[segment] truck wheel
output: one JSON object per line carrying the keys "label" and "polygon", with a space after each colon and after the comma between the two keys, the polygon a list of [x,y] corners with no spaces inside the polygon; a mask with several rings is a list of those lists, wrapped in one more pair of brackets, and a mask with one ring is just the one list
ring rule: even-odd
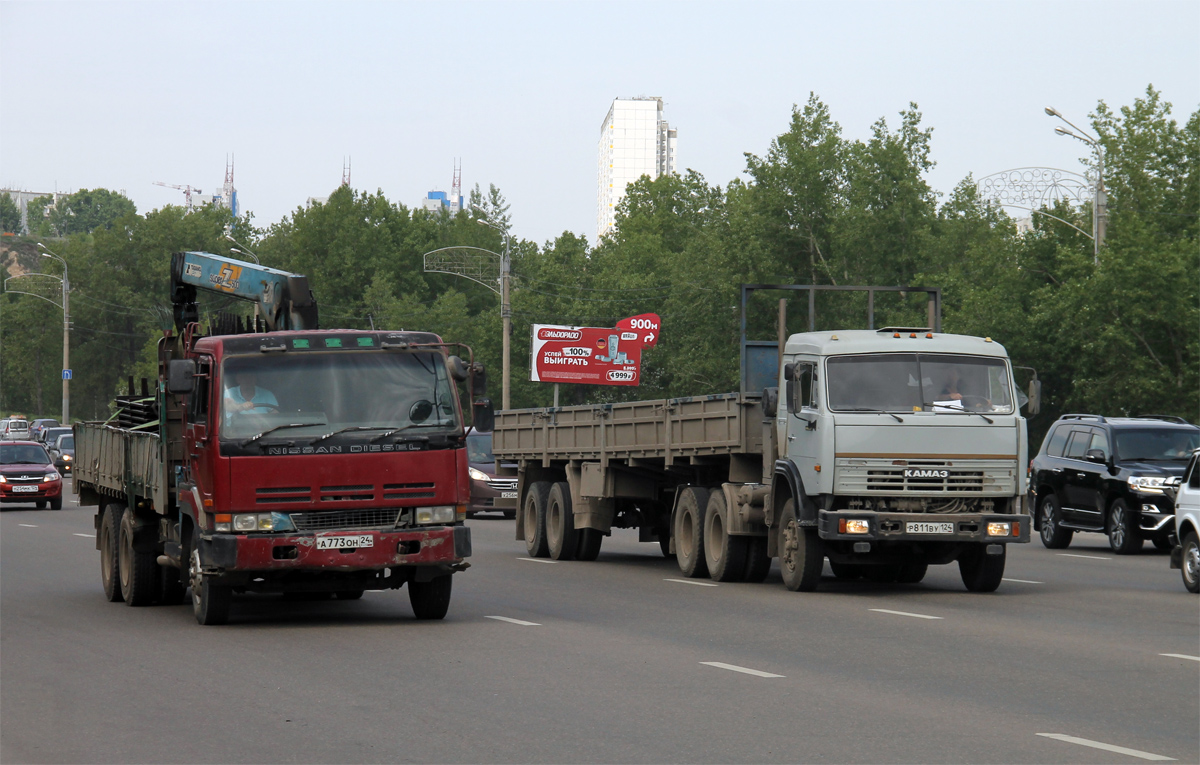
{"label": "truck wheel", "polygon": [[159,581],[158,602],[162,605],[178,605],[183,602],[186,593],[186,589],[182,581],[182,573],[179,569],[172,566],[160,566],[158,574]]}
{"label": "truck wheel", "polygon": [[1107,525],[1107,533],[1111,549],[1118,554],[1125,555],[1137,553],[1143,548],[1143,539],[1136,523],[1134,515],[1128,508],[1123,500],[1115,500],[1110,507]]}
{"label": "truck wheel", "polygon": [[1069,529],[1062,528],[1060,524],[1061,514],[1056,497],[1052,494],[1043,498],[1041,505],[1041,524],[1040,535],[1044,546],[1049,549],[1065,549],[1070,545],[1074,532]]}
{"label": "truck wheel", "polygon": [[362,598],[364,594],[364,590],[360,589],[355,590],[350,590],[336,591],[335,595],[338,600],[358,600]]}
{"label": "truck wheel", "polygon": [[762,583],[771,569],[771,559],[767,554],[767,548],[768,540],[766,536],[748,537],[746,557],[746,568],[744,576],[744,581],[752,583]]}
{"label": "truck wheel", "polygon": [[544,481],[539,481],[531,484],[526,491],[523,513],[523,524],[527,553],[530,557],[539,558],[548,557],[549,553],[546,532],[546,507],[551,484]]}
{"label": "truck wheel", "polygon": [[53,498],[49,501],[49,505],[51,510],[57,511],[62,509],[62,503],[63,501],[60,495],[60,497]]}
{"label": "truck wheel", "polygon": [[815,529],[801,527],[796,516],[794,499],[789,499],[783,506],[780,521],[780,562],[781,572],[785,585],[789,590],[809,592],[816,590],[822,573],[824,560],[822,543]]}
{"label": "truck wheel", "polygon": [[448,610],[452,588],[452,575],[437,577],[428,582],[420,582],[412,581],[408,582],[410,604],[417,619],[424,620],[439,620],[444,618]]}
{"label": "truck wheel", "polygon": [[604,536],[602,532],[596,529],[588,528],[583,528],[578,530],[578,544],[576,552],[576,558],[581,561],[595,561],[601,549]]}
{"label": "truck wheel", "polygon": [[986,543],[972,545],[960,555],[958,562],[962,579],[969,592],[993,592],[998,588],[1004,573],[1007,545],[1001,545],[1003,552],[999,555],[986,555]]}
{"label": "truck wheel", "polygon": [[862,578],[864,571],[864,566],[860,564],[835,562],[831,560],[830,565],[832,571],[835,577],[840,580],[856,580]]}
{"label": "truck wheel", "polygon": [[901,565],[896,581],[899,583],[910,584],[922,582],[928,571],[928,563],[923,561],[911,561]]}
{"label": "truck wheel", "polygon": [[704,551],[706,564],[711,578],[715,581],[730,582],[741,580],[746,572],[746,537],[736,537],[729,534],[726,527],[727,511],[725,496],[723,490],[717,489],[710,493],[704,516]]}
{"label": "truck wheel", "polygon": [[1200,593],[1200,543],[1195,532],[1189,530],[1185,535],[1182,542],[1182,550],[1181,571],[1184,584],[1188,591],[1192,593]]}
{"label": "truck wheel", "polygon": [[675,515],[674,534],[677,560],[681,571],[686,577],[697,578],[708,576],[704,550],[703,525],[709,492],[705,488],[690,486],[680,492]]}
{"label": "truck wheel", "polygon": [[113,512],[121,507],[122,513],[118,534],[118,569],[122,596],[128,606],[149,606],[158,593],[158,567],[155,553],[138,552],[133,548],[134,536],[135,514],[132,508],[112,505]]}
{"label": "truck wheel", "polygon": [[119,522],[115,510],[120,505],[106,505],[104,508],[99,532],[100,538],[101,569],[102,585],[105,597],[110,602],[119,602],[123,600],[121,590],[117,548],[119,535]]}
{"label": "truck wheel", "polygon": [[189,582],[191,587],[194,616],[199,624],[208,626],[225,624],[228,620],[232,597],[232,587],[214,584],[211,578],[203,576],[198,549],[192,547],[189,558]]}
{"label": "truck wheel", "polygon": [[557,482],[551,487],[545,507],[545,524],[549,555],[553,560],[568,561],[574,559],[579,540],[575,526],[569,484],[565,482]]}

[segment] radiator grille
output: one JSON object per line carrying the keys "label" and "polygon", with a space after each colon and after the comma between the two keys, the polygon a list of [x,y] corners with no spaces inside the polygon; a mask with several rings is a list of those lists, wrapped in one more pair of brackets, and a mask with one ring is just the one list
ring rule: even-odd
{"label": "radiator grille", "polygon": [[364,509],[295,513],[290,516],[298,531],[316,531],[350,529],[376,529],[393,528],[398,525],[400,511],[394,508],[385,508],[381,509]]}
{"label": "radiator grille", "polygon": [[499,491],[514,491],[517,487],[517,477],[508,478],[494,477],[488,479],[486,483],[491,489]]}
{"label": "radiator grille", "polygon": [[937,492],[983,492],[983,471],[944,471],[949,473],[946,477],[936,476],[904,476],[905,470],[901,469],[876,469],[867,471],[866,489],[872,491],[900,491],[920,493],[932,491]]}

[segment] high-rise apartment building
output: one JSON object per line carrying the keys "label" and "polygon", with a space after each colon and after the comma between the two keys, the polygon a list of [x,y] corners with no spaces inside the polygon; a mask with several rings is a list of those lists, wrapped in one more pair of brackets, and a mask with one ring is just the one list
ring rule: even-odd
{"label": "high-rise apartment building", "polygon": [[676,172],[676,129],[670,127],[664,118],[662,97],[637,97],[629,99],[615,99],[602,125],[598,148],[598,194],[597,237],[603,236],[613,229],[616,206],[625,194],[627,185],[644,175],[654,179],[664,174]]}

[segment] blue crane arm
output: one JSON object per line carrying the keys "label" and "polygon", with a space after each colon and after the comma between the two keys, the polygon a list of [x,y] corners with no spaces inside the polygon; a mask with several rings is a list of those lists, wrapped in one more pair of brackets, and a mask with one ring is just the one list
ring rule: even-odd
{"label": "blue crane arm", "polygon": [[186,324],[197,319],[198,311],[195,303],[197,290],[226,295],[255,303],[258,315],[270,331],[293,329],[316,329],[318,322],[317,304],[308,286],[307,277],[211,253],[190,251],[173,254],[172,259],[172,297],[177,328],[181,331]]}

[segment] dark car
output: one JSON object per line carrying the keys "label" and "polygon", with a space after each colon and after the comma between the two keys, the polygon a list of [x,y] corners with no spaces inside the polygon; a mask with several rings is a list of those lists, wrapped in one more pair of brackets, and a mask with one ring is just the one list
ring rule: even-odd
{"label": "dark car", "polygon": [[48,428],[60,427],[60,423],[56,420],[51,418],[40,418],[35,420],[29,425],[30,439],[44,442],[43,431]]}
{"label": "dark car", "polygon": [[43,445],[30,441],[0,442],[0,502],[9,503],[21,502],[34,503],[41,510],[49,504],[50,508],[58,511],[62,506],[63,480],[55,469]]}
{"label": "dark car", "polygon": [[73,432],[73,428],[57,426],[55,427],[44,428],[35,440],[39,441],[48,447],[52,446],[59,437],[63,435],[71,435]]}
{"label": "dark car", "polygon": [[1138,552],[1147,538],[1160,550],[1171,549],[1170,536],[1174,530],[1174,503],[1162,489],[1169,478],[1182,476],[1192,451],[1200,445],[1200,428],[1176,417],[1156,416],[1114,418],[1085,414],[1064,414],[1050,429],[1038,453],[1029,464],[1030,508],[1035,508],[1034,525],[1046,547],[1056,549],[1067,548],[1076,531],[1106,533],[1112,549],[1120,555]]}
{"label": "dark car", "polygon": [[[497,476],[494,455],[492,451],[492,433],[480,433],[471,428],[466,439],[467,456],[471,483],[471,497],[467,512],[469,518],[480,512],[502,512],[505,518],[515,518],[515,502],[517,495],[517,477]],[[510,499],[514,502],[511,507],[495,508],[496,499]]]}
{"label": "dark car", "polygon": [[49,453],[56,469],[63,475],[71,473],[75,453],[74,444],[74,435],[69,432],[56,437],[49,449]]}

